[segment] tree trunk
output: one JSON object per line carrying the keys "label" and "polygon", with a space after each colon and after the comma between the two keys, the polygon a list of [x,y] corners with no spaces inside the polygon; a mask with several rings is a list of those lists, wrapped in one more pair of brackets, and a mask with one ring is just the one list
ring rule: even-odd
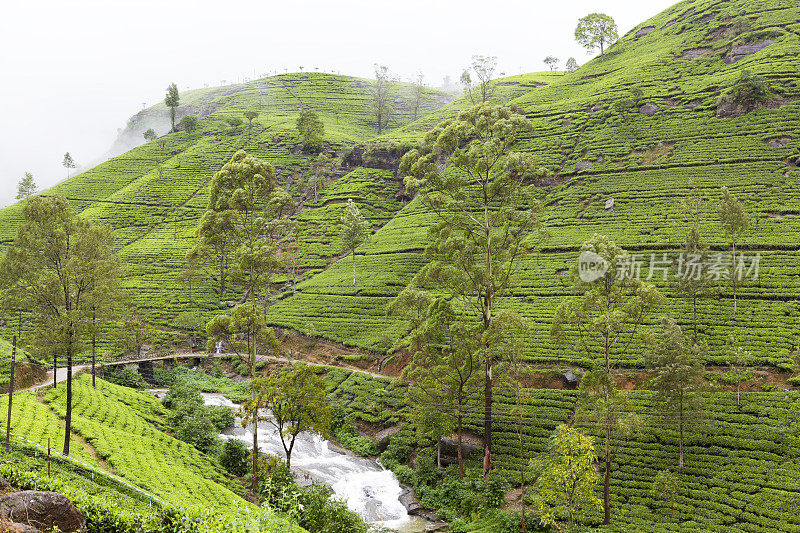
{"label": "tree trunk", "polygon": [[437,442],[437,468],[441,470],[441,437]]}
{"label": "tree trunk", "polygon": [[57,356],[55,352],[54,351],[53,358],[53,370],[54,374],[53,379],[53,383],[54,389],[57,385]]}
{"label": "tree trunk", "polygon": [[[252,464],[252,490],[255,501],[258,502],[257,491],[257,480],[258,468],[257,464],[258,454],[258,425],[258,414],[257,409],[253,416],[253,441]],[[251,354],[251,380],[255,379],[255,343],[248,334],[248,348]],[[252,399],[255,400],[255,388],[252,391]]]}
{"label": "tree trunk", "polygon": [[70,447],[71,424],[72,412],[72,342],[70,338],[67,348],[67,394],[66,403],[65,426],[65,439],[63,451],[63,455],[68,456]]}
{"label": "tree trunk", "polygon": [[697,295],[695,290],[693,297],[693,342],[696,346],[697,342],[698,332],[697,309]]}
{"label": "tree trunk", "polygon": [[611,460],[610,452],[607,448],[605,458],[604,487],[604,519],[603,524],[606,525],[610,524],[611,517],[610,502],[610,482]]}
{"label": "tree trunk", "polygon": [[683,394],[682,390],[680,395],[679,416],[679,470],[683,472],[684,462],[684,455],[683,451],[684,437],[684,428],[683,405]]}
{"label": "tree trunk", "polygon": [[96,316],[93,308],[92,324],[93,322],[92,341],[92,384],[93,388],[96,388]]}
{"label": "tree trunk", "polygon": [[352,258],[353,278],[353,285],[357,284],[356,283],[356,264],[355,249],[353,249],[352,252]]}
{"label": "tree trunk", "polygon": [[731,280],[732,278],[733,290],[734,310],[734,314],[738,313],[737,312],[737,306],[736,283],[736,274],[737,276],[736,267],[736,248],[735,236],[732,237],[733,263],[733,266]]}
{"label": "tree trunk", "polygon": [[459,478],[463,480],[464,474],[464,467],[462,449],[462,415],[460,411],[457,420],[457,454],[459,469]]}
{"label": "tree trunk", "polygon": [[485,448],[483,468],[483,472],[484,478],[488,478],[491,467],[492,422],[491,418],[492,416],[492,363],[490,354],[487,353],[485,376],[484,405],[485,414],[484,421],[484,442]]}
{"label": "tree trunk", "polygon": [[6,452],[8,453],[10,450],[11,422],[14,385],[15,362],[17,339],[15,335],[12,341],[12,351],[10,375],[9,388],[8,411],[7,417],[6,438]]}

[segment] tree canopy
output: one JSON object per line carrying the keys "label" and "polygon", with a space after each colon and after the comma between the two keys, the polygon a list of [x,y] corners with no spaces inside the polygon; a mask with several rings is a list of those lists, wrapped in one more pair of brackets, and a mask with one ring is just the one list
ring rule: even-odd
{"label": "tree canopy", "polygon": [[601,51],[601,61],[604,61],[604,51],[607,45],[613,44],[619,38],[617,25],[613,18],[607,15],[599,13],[592,13],[580,19],[574,33],[576,41],[590,52],[599,47]]}

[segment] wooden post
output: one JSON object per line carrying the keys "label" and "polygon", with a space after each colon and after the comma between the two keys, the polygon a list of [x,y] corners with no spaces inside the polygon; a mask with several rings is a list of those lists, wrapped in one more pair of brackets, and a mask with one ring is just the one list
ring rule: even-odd
{"label": "wooden post", "polygon": [[53,373],[54,371],[53,383],[54,389],[57,385],[57,356],[54,352],[53,359]]}
{"label": "wooden post", "polygon": [[8,453],[10,449],[11,422],[14,385],[15,359],[16,352],[17,338],[15,335],[12,342],[12,352],[10,376],[7,420],[6,435],[6,452]]}
{"label": "wooden post", "polygon": [[47,474],[48,478],[50,477],[51,473],[51,463],[50,465],[51,451],[50,439],[48,436],[48,446],[47,467]]}

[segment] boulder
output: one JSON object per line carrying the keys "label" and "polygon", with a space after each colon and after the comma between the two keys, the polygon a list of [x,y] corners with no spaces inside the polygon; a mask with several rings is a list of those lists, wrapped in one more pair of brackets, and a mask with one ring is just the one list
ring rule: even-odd
{"label": "boulder", "polygon": [[799,167],[800,167],[800,157],[797,157],[799,158],[795,161],[795,165]]}
{"label": "boulder", "polygon": [[641,29],[635,34],[636,38],[640,38],[646,35],[651,32],[655,29],[654,26],[649,26]]}
{"label": "boulder", "polygon": [[648,116],[652,116],[657,112],[658,108],[658,106],[654,105],[644,105],[639,109],[639,113]]}
{"label": "boulder", "polygon": [[0,498],[0,516],[6,519],[40,529],[48,530],[56,528],[65,533],[80,531],[85,528],[85,520],[83,515],[70,501],[66,496],[57,493],[38,491],[24,491],[10,494]]}
{"label": "boulder", "polygon": [[613,198],[608,198],[610,199],[606,200],[605,205],[604,207],[606,211],[613,211],[615,206],[615,199]]}
{"label": "boulder", "polygon": [[584,171],[590,169],[593,165],[594,164],[590,161],[580,161],[582,162],[578,162],[575,166],[575,171],[578,172]]}
{"label": "boulder", "polygon": [[40,531],[34,527],[25,524],[0,521],[0,530],[4,533],[37,533]]}
{"label": "boulder", "polygon": [[388,445],[390,438],[402,430],[402,426],[396,425],[383,430],[377,433],[374,438],[377,446],[380,451],[384,451]]}
{"label": "boulder", "polygon": [[597,112],[605,110],[607,108],[602,104],[597,104],[591,108],[591,112]]}
{"label": "boulder", "polygon": [[710,53],[713,49],[709,47],[699,47],[697,48],[688,49],[683,52],[681,56],[677,57],[678,60],[691,60],[696,59]]}

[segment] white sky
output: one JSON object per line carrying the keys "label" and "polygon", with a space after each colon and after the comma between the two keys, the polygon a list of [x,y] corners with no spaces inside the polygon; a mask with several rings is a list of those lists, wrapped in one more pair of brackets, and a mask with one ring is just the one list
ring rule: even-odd
{"label": "white sky", "polygon": [[279,1],[89,0],[4,0],[0,9],[0,206],[9,204],[16,193],[16,184],[25,171],[31,171],[40,186],[50,186],[67,177],[60,161],[68,150],[77,162],[85,164],[100,157],[112,143],[118,130],[145,103],[149,106],[163,99],[166,86],[175,80],[180,90],[235,81],[269,72],[296,71],[300,68],[371,77],[373,63],[385,64],[404,81],[420,70],[428,85],[440,85],[445,74],[456,80],[474,53],[499,57],[497,73],[511,74],[547,70],[541,59],[550,54],[563,60],[573,55],[581,64],[590,56],[572,40],[577,19],[591,12],[604,12],[615,18],[622,34],[673,4],[674,0],[564,0],[557,2],[498,0],[480,2],[448,0],[283,0]]}

